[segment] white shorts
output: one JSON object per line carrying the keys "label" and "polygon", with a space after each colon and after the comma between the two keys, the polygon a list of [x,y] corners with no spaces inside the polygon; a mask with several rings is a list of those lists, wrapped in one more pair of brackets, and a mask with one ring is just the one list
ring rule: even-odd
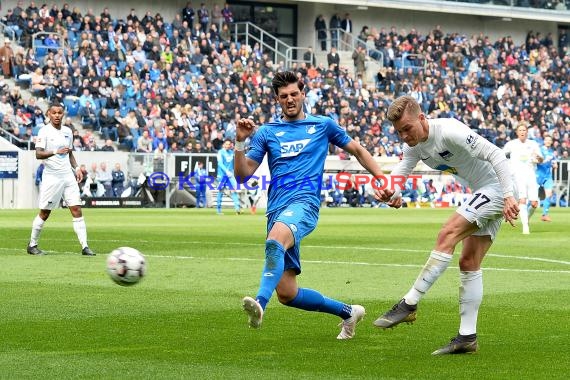
{"label": "white shorts", "polygon": [[527,199],[527,201],[539,201],[539,187],[534,173],[528,176],[523,173],[519,175],[515,175],[514,180],[517,191],[517,199]]}
{"label": "white shorts", "polygon": [[480,229],[471,235],[484,236],[490,235],[492,241],[495,239],[496,235],[500,228],[503,218],[504,198],[500,186],[496,185],[489,185],[481,188],[475,191],[456,211],[471,223],[476,223]]}
{"label": "white shorts", "polygon": [[68,207],[82,204],[80,196],[79,186],[73,173],[70,171],[68,175],[62,176],[48,175],[44,173],[40,187],[39,204],[39,208],[45,210],[52,210],[58,207],[62,197]]}

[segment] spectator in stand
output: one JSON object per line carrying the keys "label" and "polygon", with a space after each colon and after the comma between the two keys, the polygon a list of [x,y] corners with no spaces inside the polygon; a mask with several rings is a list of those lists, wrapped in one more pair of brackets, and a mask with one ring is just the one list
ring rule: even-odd
{"label": "spectator in stand", "polygon": [[222,7],[221,13],[225,23],[228,25],[232,24],[234,22],[234,18],[233,13],[228,3],[225,3],[223,9]]}
{"label": "spectator in stand", "polygon": [[98,150],[102,151],[111,152],[115,151],[114,146],[114,141],[110,139],[106,139],[104,145]]}
{"label": "spectator in stand", "polygon": [[327,27],[326,22],[323,15],[319,14],[316,19],[314,23],[315,30],[317,34],[317,38],[320,44],[321,50],[323,51],[327,51]]}
{"label": "spectator in stand", "polygon": [[111,174],[112,174],[112,192],[114,197],[121,197],[124,191],[125,174],[124,173],[121,169],[121,167],[120,163],[116,163],[114,168]]}
{"label": "spectator in stand", "polygon": [[105,139],[118,140],[118,128],[119,122],[118,124],[114,116],[113,117],[109,116],[107,108],[102,108],[99,118],[99,124],[103,138]]}
{"label": "spectator in stand", "polygon": [[0,48],[0,61],[3,75],[7,78],[12,78],[12,73],[14,60],[15,54],[14,56],[14,51],[12,48],[10,39],[6,36],[4,39],[4,46]]}
{"label": "spectator in stand", "polygon": [[97,173],[97,178],[100,183],[102,183],[105,190],[104,195],[108,197],[112,196],[112,186],[111,184],[112,180],[112,176],[111,172],[107,169],[107,165],[106,162],[101,162],[100,165],[100,169]]}

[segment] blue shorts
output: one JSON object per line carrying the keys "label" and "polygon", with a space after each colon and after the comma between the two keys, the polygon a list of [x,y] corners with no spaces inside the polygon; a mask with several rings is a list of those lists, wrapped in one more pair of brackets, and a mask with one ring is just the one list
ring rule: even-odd
{"label": "blue shorts", "polygon": [[319,210],[305,203],[294,203],[285,208],[274,212],[268,215],[267,230],[267,234],[272,228],[277,221],[283,223],[289,227],[294,237],[295,244],[285,252],[285,261],[284,270],[293,269],[297,275],[301,273],[300,254],[300,244],[302,239],[313,231],[317,225],[319,214]]}
{"label": "blue shorts", "polygon": [[537,178],[537,184],[545,189],[549,190],[553,189],[553,180],[551,175],[547,175],[549,176],[538,176]]}

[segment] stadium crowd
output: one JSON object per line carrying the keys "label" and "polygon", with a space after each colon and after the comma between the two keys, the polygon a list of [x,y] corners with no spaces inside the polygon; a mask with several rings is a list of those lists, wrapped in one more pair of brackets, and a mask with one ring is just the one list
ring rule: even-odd
{"label": "stadium crowd", "polygon": [[[128,151],[152,152],[160,148],[170,152],[217,152],[226,138],[234,139],[237,118],[250,115],[258,125],[280,114],[269,85],[274,74],[283,68],[283,62],[277,62],[257,45],[249,46],[234,41],[231,34],[232,13],[229,5],[193,8],[191,2],[170,21],[148,10],[140,17],[133,8],[128,15],[114,16],[107,7],[99,14],[64,5],[38,8],[32,0],[26,8],[20,1],[15,9],[7,9],[1,20],[14,32],[19,44],[6,40],[4,56],[9,56],[10,66],[3,65],[4,77],[14,76],[19,84],[28,86],[35,96],[64,101],[70,116],[77,115],[86,132],[83,136],[76,135],[76,150],[112,150],[115,146]],[[570,95],[569,82],[570,53],[566,47],[556,48],[552,35],[529,31],[525,41],[517,44],[509,35],[494,41],[482,34],[467,36],[457,32],[446,32],[438,26],[425,34],[415,30],[364,26],[359,37],[383,53],[384,64],[374,84],[366,83],[361,75],[354,76],[344,67],[324,62],[300,62],[292,67],[307,84],[307,112],[327,115],[334,119],[375,156],[398,156],[403,148],[385,113],[388,104],[397,96],[409,94],[418,100],[426,114],[433,117],[455,117],[500,147],[514,137],[514,127],[521,122],[529,124],[529,136],[540,142],[545,134],[552,135],[557,158],[568,158],[570,147]],[[2,82],[1,127],[23,140],[33,140],[45,118],[33,98],[24,102],[18,87],[8,89]],[[98,133],[107,141],[103,147],[94,146],[94,135]],[[37,32],[56,32],[40,36],[42,41],[32,41]],[[331,149],[331,154],[347,157],[345,152]]]}

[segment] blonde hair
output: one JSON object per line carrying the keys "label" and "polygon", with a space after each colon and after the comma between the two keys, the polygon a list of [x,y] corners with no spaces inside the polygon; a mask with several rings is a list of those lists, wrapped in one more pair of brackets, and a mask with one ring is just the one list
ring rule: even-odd
{"label": "blonde hair", "polygon": [[387,119],[392,122],[392,123],[401,119],[403,115],[407,112],[414,116],[418,116],[421,112],[420,107],[416,100],[412,96],[407,95],[397,98],[389,107],[387,113]]}

